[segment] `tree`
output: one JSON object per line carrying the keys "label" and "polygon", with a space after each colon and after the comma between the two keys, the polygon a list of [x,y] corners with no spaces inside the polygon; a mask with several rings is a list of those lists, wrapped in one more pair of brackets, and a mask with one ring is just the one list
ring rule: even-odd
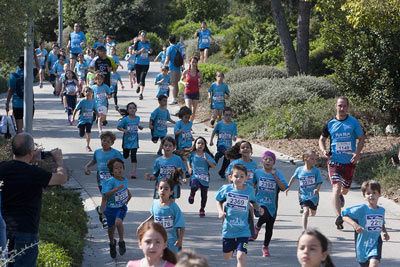
{"label": "tree", "polygon": [[222,19],[222,15],[226,12],[227,0],[183,0],[186,7],[186,11],[187,13],[186,18],[190,21],[196,22],[200,22],[206,20],[213,20],[218,22]]}

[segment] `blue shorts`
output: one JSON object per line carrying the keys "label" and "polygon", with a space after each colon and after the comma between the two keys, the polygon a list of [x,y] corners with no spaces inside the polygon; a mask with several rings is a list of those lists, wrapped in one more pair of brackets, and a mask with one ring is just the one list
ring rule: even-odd
{"label": "blue shorts", "polygon": [[200,98],[200,94],[198,93],[193,93],[191,94],[184,94],[184,99],[199,100]]}
{"label": "blue shorts", "polygon": [[237,238],[223,238],[223,253],[227,253],[232,252],[235,250],[241,251],[246,253],[247,254],[248,241],[248,237],[239,237]]}
{"label": "blue shorts", "polygon": [[122,220],[125,218],[127,210],[127,206],[125,204],[124,206],[117,208],[111,208],[107,206],[104,212],[105,217],[106,215],[108,227],[113,227],[115,224],[116,219],[119,218]]}
{"label": "blue shorts", "polygon": [[312,210],[316,211],[317,210],[317,206],[319,205],[315,205],[311,200],[307,200],[303,202],[300,202],[301,207],[307,207],[311,209]]}

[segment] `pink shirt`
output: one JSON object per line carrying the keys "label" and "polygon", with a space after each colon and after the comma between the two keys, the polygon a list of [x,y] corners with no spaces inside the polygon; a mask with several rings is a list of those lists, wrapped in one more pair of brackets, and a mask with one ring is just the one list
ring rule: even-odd
{"label": "pink shirt", "polygon": [[[129,261],[126,267],[142,267],[142,261],[145,259],[140,259],[142,260]],[[165,267],[174,267],[175,265],[167,261],[166,260],[162,266]]]}

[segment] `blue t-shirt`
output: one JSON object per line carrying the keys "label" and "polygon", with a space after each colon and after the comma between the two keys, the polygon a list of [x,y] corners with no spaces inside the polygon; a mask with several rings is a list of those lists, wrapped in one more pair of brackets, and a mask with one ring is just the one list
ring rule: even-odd
{"label": "blue t-shirt", "polygon": [[53,68],[54,64],[58,61],[58,57],[52,53],[54,52],[52,51],[51,51],[48,56],[46,62],[50,63],[49,64],[49,66],[50,74],[54,74],[54,72]]}
{"label": "blue t-shirt", "polygon": [[180,68],[176,66],[175,67],[174,60],[175,62],[175,57],[179,48],[175,44],[171,44],[167,49],[166,52],[166,56],[169,56],[170,58],[168,64],[169,70],[172,71],[180,71]]}
{"label": "blue t-shirt", "polygon": [[94,94],[94,98],[96,102],[97,108],[98,108],[101,106],[107,106],[108,102],[107,94],[108,95],[110,95],[112,93],[111,88],[107,85],[103,83],[101,86],[95,85],[93,85],[91,89],[92,89]]}
{"label": "blue t-shirt", "polygon": [[150,212],[154,218],[154,222],[162,225],[167,232],[168,239],[167,242],[167,247],[171,249],[177,254],[179,248],[174,245],[178,238],[177,232],[177,228],[185,228],[185,221],[182,213],[176,202],[172,202],[171,206],[160,206],[159,200],[154,200],[151,207]]}
{"label": "blue t-shirt", "polygon": [[363,131],[357,119],[349,115],[348,115],[346,119],[342,121],[338,120],[334,118],[330,120],[324,125],[323,129],[322,136],[326,138],[330,136],[331,140],[331,148],[332,156],[331,161],[344,164],[350,163],[352,155],[346,153],[354,153],[356,150],[356,141],[357,137],[363,135]]}
{"label": "blue t-shirt", "polygon": [[[164,178],[169,178],[176,168],[182,168],[182,169],[184,173],[187,171],[186,166],[183,161],[181,157],[174,154],[169,158],[164,158],[163,156],[159,157],[154,161],[153,170],[153,175],[157,176],[157,182]],[[178,194],[178,188],[176,185],[174,188],[174,197],[177,198]],[[156,194],[156,198],[158,198],[158,194]]]}
{"label": "blue t-shirt", "polygon": [[106,48],[104,43],[103,43],[98,42],[94,43],[92,47],[95,49],[99,48],[97,47],[101,47],[101,46]]}
{"label": "blue t-shirt", "polygon": [[[257,169],[254,174],[253,181],[254,184],[257,183],[257,190],[256,199],[259,205],[267,208],[271,216],[276,216],[277,208],[278,194],[280,189],[272,174],[265,173],[263,169]],[[285,185],[285,190],[288,186],[288,185],[283,176],[282,173],[276,170],[276,174],[280,181]]]}
{"label": "blue t-shirt", "polygon": [[[15,89],[13,90],[12,101],[12,106],[15,108],[23,108],[24,106],[23,98],[20,98],[17,94],[16,85],[17,81],[16,77],[12,74],[9,79],[8,83],[8,87]],[[17,73],[20,78],[21,76],[23,80],[24,78],[24,70],[18,69],[16,73]]]}
{"label": "blue t-shirt", "polygon": [[214,128],[213,132],[218,133],[218,137],[217,146],[222,145],[228,148],[232,146],[232,138],[233,136],[237,136],[237,127],[235,122],[232,122],[228,124],[225,124],[224,121],[221,121],[217,123],[215,128]]}
{"label": "blue t-shirt", "polygon": [[220,202],[226,201],[225,208],[226,216],[223,223],[222,236],[224,238],[230,238],[249,237],[251,236],[248,219],[250,202],[254,202],[256,201],[254,189],[250,186],[244,186],[247,187],[243,190],[238,190],[234,188],[233,184],[228,184],[222,186],[215,195],[216,200]]}
{"label": "blue t-shirt", "polygon": [[192,124],[194,124],[190,121],[186,124],[181,120],[180,120],[175,124],[174,128],[174,132],[176,132],[182,129],[183,129],[183,133],[182,131],[178,136],[178,140],[177,145],[178,149],[181,149],[187,147],[192,147],[192,132],[191,134]]}
{"label": "blue t-shirt", "polygon": [[212,93],[212,109],[223,110],[225,107],[225,95],[229,95],[231,93],[230,92],[227,85],[224,83],[223,83],[220,85],[214,82],[210,87],[208,91],[208,92]]}
{"label": "blue t-shirt", "polygon": [[73,32],[71,32],[69,37],[71,42],[70,53],[75,53],[73,54],[82,53],[83,50],[80,44],[82,42],[87,40],[85,34],[82,32],[77,33]]}
{"label": "blue t-shirt", "polygon": [[182,56],[185,56],[185,44],[180,42],[179,41],[177,45]]}
{"label": "blue t-shirt", "polygon": [[[210,178],[209,171],[210,166],[208,162],[201,156],[198,156],[195,151],[188,157],[188,162],[191,167],[193,171],[191,178],[193,180],[197,180],[204,186],[208,187]],[[207,159],[215,164],[217,164],[212,156],[205,152],[204,152],[206,156]]]}
{"label": "blue t-shirt", "polygon": [[314,195],[314,190],[317,189],[317,185],[323,182],[319,169],[315,167],[313,167],[311,171],[308,171],[304,170],[305,166],[301,166],[299,167],[298,167],[293,175],[293,178],[298,179],[300,184],[300,198],[301,202],[304,202],[308,200],[312,201],[315,206],[317,206],[319,201],[319,194]]}
{"label": "blue t-shirt", "polygon": [[76,63],[75,67],[75,71],[79,79],[84,80],[86,80],[86,75],[88,71],[87,69],[83,69],[85,68],[89,68],[89,64],[85,61],[81,63]]}
{"label": "blue t-shirt", "polygon": [[166,58],[166,53],[163,51],[161,51],[157,56],[156,58],[160,58],[161,60],[160,64],[160,68],[163,66]]}
{"label": "blue t-shirt", "polygon": [[125,56],[125,60],[127,61],[127,65],[128,69],[129,70],[133,69],[135,67],[136,55],[132,54],[131,56],[129,53]]}
{"label": "blue t-shirt", "polygon": [[78,123],[79,125],[88,123],[92,124],[93,116],[93,112],[97,111],[96,110],[96,103],[94,99],[93,99],[89,101],[85,99],[82,99],[78,104],[76,107],[76,110],[80,110],[79,122]]}
{"label": "blue t-shirt", "polygon": [[370,257],[376,256],[380,256],[378,250],[378,241],[380,238],[382,228],[385,223],[385,208],[377,206],[379,207],[377,209],[373,209],[369,208],[367,204],[362,204],[350,207],[342,211],[342,216],[348,216],[355,221],[362,227],[366,230],[360,234],[356,234],[356,249],[357,261],[361,263],[368,261]]}
{"label": "blue t-shirt", "polygon": [[125,129],[129,131],[129,133],[124,133],[123,136],[123,141],[122,148],[131,149],[138,148],[138,129],[140,122],[140,117],[135,115],[135,119],[131,120],[129,116],[125,116],[118,124],[118,127]]}
{"label": "blue t-shirt", "polygon": [[107,57],[108,56],[110,56],[110,51],[112,46],[114,46],[115,48],[116,44],[113,40],[111,43],[107,43],[105,44],[106,50]]}
{"label": "blue t-shirt", "polygon": [[158,107],[151,113],[151,117],[149,118],[153,121],[154,129],[153,136],[156,137],[165,137],[167,134],[167,121],[171,120],[170,114],[168,110],[169,109],[162,110]]}
{"label": "blue t-shirt", "polygon": [[113,148],[110,148],[110,151],[106,152],[104,152],[101,148],[96,150],[95,150],[92,161],[93,160],[97,165],[98,173],[100,177],[100,184],[102,185],[105,181],[110,179],[111,175],[107,166],[108,159],[109,160],[115,158],[120,158],[118,159],[124,160],[124,159],[121,153],[117,150]]}
{"label": "blue t-shirt", "polygon": [[39,56],[37,56],[40,66],[45,66],[46,56],[48,55],[48,51],[45,49],[41,50],[38,48],[36,48],[36,55],[42,54]]}
{"label": "blue t-shirt", "polygon": [[128,182],[126,178],[122,178],[124,179],[122,181],[115,178],[116,177],[112,177],[102,184],[102,194],[105,194],[113,189],[118,187],[122,184],[124,187],[113,194],[107,198],[107,207],[112,208],[119,208],[125,206],[125,205],[129,198],[128,187]]}
{"label": "blue t-shirt", "polygon": [[90,66],[90,64],[94,58],[89,57],[91,56],[85,55],[84,54],[84,58],[87,64]]}
{"label": "blue t-shirt", "polygon": [[253,185],[253,181],[254,173],[257,169],[257,167],[258,167],[256,162],[252,160],[250,162],[246,162],[241,159],[237,159],[233,161],[232,161],[228,167],[226,171],[226,174],[229,175],[231,174],[232,167],[238,164],[241,164],[245,166],[247,170],[248,178],[248,179],[245,183],[248,185],[252,186]]}
{"label": "blue t-shirt", "polygon": [[115,55],[113,56],[112,57],[114,61],[117,65],[121,63],[120,62],[118,56]]}
{"label": "blue t-shirt", "polygon": [[164,77],[161,73],[156,76],[155,82],[157,82],[163,79],[164,79],[162,83],[158,84],[158,92],[156,97],[158,98],[161,95],[169,95],[169,91],[170,75],[168,74],[165,76]]}
{"label": "blue t-shirt", "polygon": [[210,44],[210,40],[209,39],[211,36],[211,31],[208,29],[204,30],[206,31],[202,30],[198,33],[199,40],[199,49],[202,49],[209,48]]}
{"label": "blue t-shirt", "polygon": [[121,81],[121,77],[119,73],[117,71],[116,73],[112,72],[111,73],[111,91],[113,92],[117,91],[115,89],[117,88],[118,82],[119,81]]}
{"label": "blue t-shirt", "polygon": [[64,74],[64,64],[68,64],[67,63],[66,61],[63,65],[60,64],[58,60],[57,60],[53,66],[52,69],[53,74],[57,75],[58,80],[60,77],[61,79],[61,75]]}
{"label": "blue t-shirt", "polygon": [[144,65],[149,65],[149,52],[147,52],[151,49],[151,45],[150,42],[144,43],[140,41],[139,41],[137,45],[138,45],[137,51],[141,50],[144,46],[145,50],[146,51],[141,53],[137,55],[136,56],[136,60],[135,64]]}

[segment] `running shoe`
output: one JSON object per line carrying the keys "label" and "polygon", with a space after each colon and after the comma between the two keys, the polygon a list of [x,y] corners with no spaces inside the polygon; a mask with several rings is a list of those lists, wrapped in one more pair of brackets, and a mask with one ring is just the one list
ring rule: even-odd
{"label": "running shoe", "polygon": [[136,179],[136,172],[132,172],[131,175],[131,179]]}
{"label": "running shoe", "polygon": [[137,93],[141,92],[140,91],[140,87],[137,87],[136,92]]}
{"label": "running shoe", "polygon": [[139,96],[139,100],[143,100],[143,94],[140,94]]}
{"label": "running shoe", "polygon": [[92,152],[92,150],[89,145],[88,147],[87,145],[86,150],[88,152]]}
{"label": "running shoe", "polygon": [[343,195],[341,193],[340,195],[341,207],[343,208],[345,204],[345,200]]}
{"label": "running shoe", "polygon": [[178,103],[176,99],[173,99],[167,104],[172,105],[176,105]]}
{"label": "running shoe", "polygon": [[118,111],[119,111],[119,106],[117,105],[115,105],[115,110]]}
{"label": "running shoe", "polygon": [[108,229],[108,225],[106,217],[102,217],[102,220],[101,221],[103,229]]}
{"label": "running shoe", "polygon": [[193,204],[194,202],[194,196],[189,196],[188,199],[189,204]]}
{"label": "running shoe", "polygon": [[263,256],[264,257],[269,257],[270,256],[269,249],[267,246],[263,246],[262,250]]}
{"label": "running shoe", "polygon": [[205,216],[205,211],[200,211],[199,213],[199,217],[202,218],[206,217]]}
{"label": "running shoe", "polygon": [[43,88],[43,83],[40,83],[39,86],[41,88]]}
{"label": "running shoe", "polygon": [[114,238],[114,244],[109,243],[111,244],[109,244],[110,248],[110,254],[111,258],[114,258],[112,259],[116,258],[116,241]]}
{"label": "running shoe", "polygon": [[302,206],[300,208],[300,214],[303,214],[304,210]]}
{"label": "running shoe", "polygon": [[336,221],[335,219],[335,223],[336,225],[338,230],[342,230],[344,228],[343,223],[344,222],[342,216],[337,216]]}
{"label": "running shoe", "polygon": [[254,234],[253,238],[255,241],[258,237],[259,232],[261,229],[262,228],[258,228],[256,223],[254,226]]}
{"label": "running shoe", "polygon": [[218,174],[219,174],[221,179],[225,179],[226,177],[225,178],[225,173],[221,172],[218,172]]}
{"label": "running shoe", "polygon": [[106,121],[105,119],[102,123],[103,126],[106,126],[108,123],[107,119]]}
{"label": "running shoe", "polygon": [[68,112],[68,108],[65,108],[64,111],[66,114]]}
{"label": "running shoe", "polygon": [[118,244],[119,249],[119,253],[121,256],[125,254],[126,250],[125,242],[123,241],[119,241]]}
{"label": "running shoe", "polygon": [[213,127],[215,123],[215,120],[211,120],[210,123]]}

